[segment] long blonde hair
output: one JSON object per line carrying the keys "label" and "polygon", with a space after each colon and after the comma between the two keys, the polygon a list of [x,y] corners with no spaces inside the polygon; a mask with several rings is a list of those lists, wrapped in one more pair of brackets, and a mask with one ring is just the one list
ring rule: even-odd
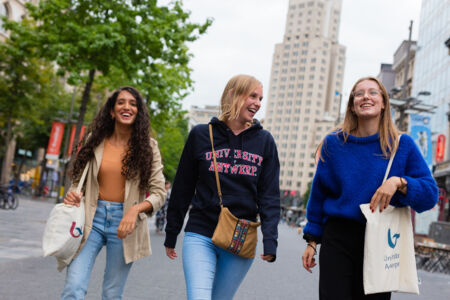
{"label": "long blonde hair", "polygon": [[354,91],[359,83],[366,80],[370,80],[377,83],[381,91],[383,99],[384,107],[382,110],[379,125],[380,146],[384,157],[388,158],[392,152],[396,151],[398,144],[397,142],[400,131],[397,129],[392,120],[389,101],[389,96],[384,86],[378,78],[370,76],[361,78],[354,84],[350,94],[344,119],[344,121],[336,127],[335,131],[342,132],[345,142],[346,142],[349,134],[358,128],[358,121],[357,117],[352,110],[354,103]]}
{"label": "long blonde hair", "polygon": [[[370,76],[361,78],[354,84],[350,93],[345,114],[344,121],[331,131],[337,134],[342,134],[344,139],[344,143],[346,142],[350,133],[358,128],[358,119],[356,115],[352,110],[354,103],[354,92],[358,84],[363,81],[368,80],[375,81],[378,85],[382,94],[384,106],[382,110],[378,130],[381,149],[385,158],[389,158],[391,153],[395,152],[398,147],[398,139],[400,132],[392,121],[389,100],[389,96],[383,84],[375,77]],[[320,153],[324,143],[322,142],[318,147],[316,151],[316,162],[317,160],[317,153],[323,162],[323,158]]]}
{"label": "long blonde hair", "polygon": [[262,84],[255,78],[253,76],[240,74],[233,77],[229,80],[222,94],[220,102],[220,111],[219,120],[226,122],[226,121],[238,119],[240,111],[246,100],[249,96],[258,86],[262,86]]}

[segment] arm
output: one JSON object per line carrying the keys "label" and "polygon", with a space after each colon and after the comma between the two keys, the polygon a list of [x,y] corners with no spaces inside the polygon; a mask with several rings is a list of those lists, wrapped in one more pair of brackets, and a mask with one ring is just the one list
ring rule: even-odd
{"label": "arm", "polygon": [[136,205],[139,212],[146,212],[150,216],[155,212],[161,208],[164,204],[166,198],[165,183],[165,179],[163,173],[163,167],[160,152],[156,140],[151,139],[152,144],[153,156],[151,170],[151,175],[149,179],[149,195],[144,202]]}
{"label": "arm", "polygon": [[312,241],[319,243],[322,235],[323,229],[323,202],[326,197],[321,181],[322,173],[326,173],[326,162],[319,160],[318,163],[311,187],[311,190],[307,205],[306,213],[307,223],[303,231],[304,233],[304,237],[307,242]]}
{"label": "arm", "polygon": [[[404,135],[402,139],[401,147],[408,148],[406,152],[406,159],[404,172],[402,177],[396,176],[391,177],[379,187],[371,199],[370,206],[372,213],[379,206],[381,211],[387,207],[391,200],[398,203],[409,206],[419,213],[434,207],[438,200],[438,188],[420,152],[412,139],[408,136]],[[397,189],[400,192],[396,193]]]}
{"label": "arm", "polygon": [[411,138],[407,137],[407,141],[409,142],[411,148],[407,157],[405,170],[403,178],[407,183],[407,187],[406,194],[398,193],[398,200],[403,204],[409,206],[419,213],[430,209],[434,207],[438,200],[438,188],[436,183],[432,176],[430,171],[421,153]]}
{"label": "arm", "polygon": [[140,213],[145,212],[150,216],[164,204],[166,192],[164,186],[165,181],[163,173],[163,167],[161,161],[161,157],[157,142],[153,139],[151,140],[152,146],[152,150],[153,156],[151,168],[151,174],[149,180],[149,190],[148,192],[149,196],[143,201],[133,206],[126,212],[121,221],[117,230],[117,236],[122,239],[133,232],[135,228],[137,218]]}
{"label": "arm", "polygon": [[258,180],[257,193],[259,212],[262,224],[261,229],[263,236],[264,254],[260,256],[264,260],[271,262],[275,261],[276,255],[278,232],[278,226],[280,215],[280,202],[279,179],[279,172],[280,168],[276,146],[272,137],[270,136],[267,147],[267,155],[265,155],[261,172],[260,177]]}
{"label": "arm", "polygon": [[[193,197],[198,176],[198,164],[195,158],[195,132],[197,128],[194,128],[190,133],[183,150],[177,170],[170,197],[167,214],[166,237],[164,244],[167,252],[169,248],[173,253],[176,243],[177,236],[181,230],[183,225],[185,216]],[[168,251],[167,253],[170,258],[175,258],[170,256]]]}
{"label": "arm", "polygon": [[314,256],[317,254],[316,248],[318,243],[320,243],[323,230],[323,211],[322,213],[323,202],[325,198],[325,194],[322,186],[321,188],[320,177],[322,172],[326,172],[325,162],[319,159],[311,188],[311,191],[307,207],[307,219],[308,221],[304,229],[304,238],[307,242],[307,245],[302,256],[302,260],[303,266],[308,272],[312,273],[311,267],[312,269],[316,264]]}

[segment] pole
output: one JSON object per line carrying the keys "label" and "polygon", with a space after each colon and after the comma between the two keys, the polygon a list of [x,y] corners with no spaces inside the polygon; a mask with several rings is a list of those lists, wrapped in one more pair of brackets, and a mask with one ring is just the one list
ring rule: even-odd
{"label": "pole", "polygon": [[405,120],[407,116],[405,112],[407,108],[408,104],[407,97],[408,99],[408,78],[409,66],[410,54],[411,42],[412,32],[413,22],[411,19],[409,29],[409,36],[407,46],[405,62],[404,74],[404,78],[402,88],[402,99],[405,99],[405,105],[406,107],[401,109],[400,111],[399,124],[399,129],[402,131],[406,132],[407,128]]}
{"label": "pole", "polygon": [[[66,172],[67,166],[67,162],[65,158],[66,158],[67,154],[69,141],[71,130],[72,118],[74,102],[75,102],[76,90],[76,85],[73,90],[72,97],[72,99],[69,113],[67,119],[67,124],[68,130],[66,134],[63,152],[63,167],[62,176],[59,176],[58,182],[57,195],[57,202],[61,202],[60,196],[60,192],[62,184],[67,176]],[[63,192],[66,193],[66,190]]]}

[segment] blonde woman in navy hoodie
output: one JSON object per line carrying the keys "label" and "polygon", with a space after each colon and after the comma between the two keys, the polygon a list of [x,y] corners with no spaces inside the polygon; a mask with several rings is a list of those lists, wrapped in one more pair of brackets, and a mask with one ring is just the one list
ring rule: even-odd
{"label": "blonde woman in navy hoodie", "polygon": [[[350,94],[344,122],[331,133],[326,136],[323,142],[307,208],[307,216],[308,222],[304,230],[304,237],[308,243],[302,257],[304,267],[309,273],[316,264],[314,259],[318,242],[322,243],[319,256],[320,271],[319,278],[319,295],[321,300],[349,300],[362,299],[385,300],[390,299],[391,293],[364,295],[362,274],[365,227],[365,220],[358,205],[369,202],[372,212],[378,208],[381,212],[390,204],[397,206],[409,206],[419,213],[434,207],[438,199],[438,188],[422,156],[414,142],[408,135],[403,135],[398,143],[399,132],[392,123],[388,93],[382,84],[376,77],[366,77],[358,80],[354,85]],[[390,154],[397,151],[387,180],[382,185]]]}
{"label": "blonde woman in navy hoodie", "polygon": [[[268,131],[264,130],[254,116],[260,108],[263,94],[261,83],[252,76],[238,75],[230,79],[223,92],[221,99],[221,112],[219,118],[213,118],[210,122],[213,127],[214,143],[217,159],[224,206],[228,207],[236,217],[255,221],[258,213],[260,217],[264,248],[260,258],[268,262],[275,262],[277,245],[277,227],[280,209],[279,176],[279,161],[274,139]],[[219,200],[216,186],[208,124],[203,124],[192,128],[182,154],[173,186],[168,208],[165,245],[167,256],[171,259],[178,257],[175,248],[177,237],[183,226],[184,219],[190,205],[192,205],[186,226],[183,244],[183,263],[188,299],[232,299],[254,259],[242,258],[214,245],[211,240],[220,212]]]}

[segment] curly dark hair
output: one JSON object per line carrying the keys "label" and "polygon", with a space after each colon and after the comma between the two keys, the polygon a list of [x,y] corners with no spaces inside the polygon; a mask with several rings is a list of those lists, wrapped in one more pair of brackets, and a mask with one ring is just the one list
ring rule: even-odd
{"label": "curly dark hair", "polygon": [[138,111],[128,143],[128,149],[122,161],[122,169],[121,174],[128,179],[139,177],[140,180],[139,187],[142,193],[148,191],[149,187],[148,181],[151,175],[151,166],[153,158],[152,148],[150,144],[150,119],[148,110],[139,91],[131,86],[126,86],[118,89],[110,96],[89,127],[87,132],[78,147],[80,149],[73,166],[72,174],[72,179],[79,179],[84,168],[87,162],[94,158],[94,149],[106,138],[111,137],[114,131],[115,126],[115,122],[111,115],[111,112],[115,105],[118,96],[121,91],[126,91],[133,95],[136,100]]}

